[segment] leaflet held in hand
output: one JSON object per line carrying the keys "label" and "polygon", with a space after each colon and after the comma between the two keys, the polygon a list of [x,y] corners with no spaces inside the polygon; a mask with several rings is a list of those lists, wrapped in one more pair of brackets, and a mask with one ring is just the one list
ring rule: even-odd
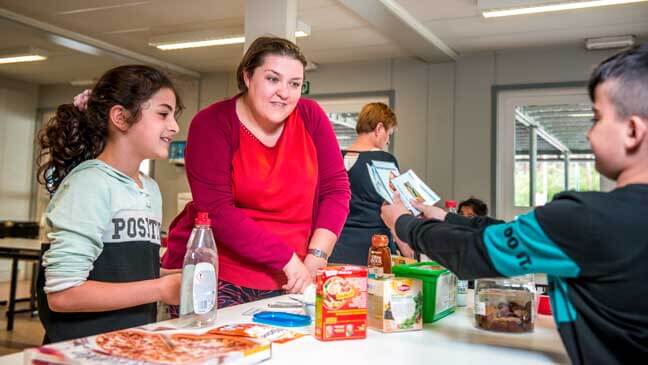
{"label": "leaflet held in hand", "polygon": [[408,171],[394,178],[391,182],[399,193],[404,204],[414,215],[419,215],[420,213],[411,203],[412,200],[419,202],[426,205],[433,205],[439,201],[440,197],[421,180],[412,170],[408,170]]}
{"label": "leaflet held in hand", "polygon": [[427,205],[432,205],[439,201],[440,197],[431,189],[411,170],[401,175],[398,168],[393,162],[377,161],[371,161],[367,166],[370,178],[377,193],[386,201],[391,204],[393,203],[393,193],[398,191],[405,206],[415,215],[421,214],[417,209],[412,206],[411,200],[415,200]]}

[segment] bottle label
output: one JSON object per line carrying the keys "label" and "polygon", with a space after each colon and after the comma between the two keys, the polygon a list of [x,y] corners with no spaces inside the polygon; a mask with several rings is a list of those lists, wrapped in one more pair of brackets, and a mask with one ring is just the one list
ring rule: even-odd
{"label": "bottle label", "polygon": [[181,294],[180,305],[180,315],[182,316],[193,313],[192,289],[192,285],[195,268],[195,265],[191,264],[188,264],[183,267],[182,278]]}
{"label": "bottle label", "polygon": [[369,258],[369,261],[368,266],[377,267],[382,267],[383,265],[382,258],[381,256],[376,254],[372,254]]}
{"label": "bottle label", "polygon": [[368,270],[368,277],[373,278],[382,277],[384,274],[384,269],[381,267],[369,267]]}
{"label": "bottle label", "polygon": [[192,293],[194,310],[195,314],[203,314],[212,310],[215,306],[216,294],[216,275],[214,265],[209,263],[202,262],[196,265],[193,275],[193,289]]}
{"label": "bottle label", "polygon": [[466,280],[457,280],[457,293],[460,294],[466,294],[468,289],[468,281]]}
{"label": "bottle label", "polygon": [[435,316],[451,308],[456,306],[456,275],[448,273],[441,275],[437,278],[435,310]]}
{"label": "bottle label", "polygon": [[485,316],[486,314],[486,303],[482,302],[477,302],[474,307],[474,311],[476,315],[480,315]]}

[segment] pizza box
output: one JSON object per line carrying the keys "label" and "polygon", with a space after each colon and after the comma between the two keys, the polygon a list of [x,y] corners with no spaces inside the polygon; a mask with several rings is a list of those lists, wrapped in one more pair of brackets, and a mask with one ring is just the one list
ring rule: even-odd
{"label": "pizza box", "polygon": [[25,350],[24,364],[28,365],[61,364],[106,364],[137,365],[184,364],[188,365],[209,364],[256,364],[271,358],[271,342],[263,339],[224,335],[205,328],[199,329],[179,329],[171,327],[163,327],[154,324],[63,342]]}

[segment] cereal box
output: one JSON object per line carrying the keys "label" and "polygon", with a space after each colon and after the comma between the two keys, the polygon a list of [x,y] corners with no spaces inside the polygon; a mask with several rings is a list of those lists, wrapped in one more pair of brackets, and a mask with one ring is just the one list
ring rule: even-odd
{"label": "cereal box", "polygon": [[368,279],[368,326],[373,329],[385,332],[396,332],[416,330],[422,329],[423,323],[423,300],[422,283],[420,280],[409,278],[396,278],[392,276],[381,277],[383,278]]}
{"label": "cereal box", "polygon": [[315,338],[324,341],[358,339],[366,338],[367,318],[367,268],[359,266],[330,266],[317,271],[317,284],[315,330]]}

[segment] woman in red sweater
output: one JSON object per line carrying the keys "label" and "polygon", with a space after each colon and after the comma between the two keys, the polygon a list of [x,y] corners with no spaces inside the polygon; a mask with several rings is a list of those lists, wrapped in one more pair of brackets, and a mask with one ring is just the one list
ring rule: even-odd
{"label": "woman in red sweater", "polygon": [[300,98],[306,60],[298,47],[292,42],[277,37],[260,37],[250,45],[237,70],[239,95],[213,104],[197,113],[190,126],[185,156],[187,175],[194,199],[170,226],[168,249],[162,262],[163,268],[172,269],[181,267],[194,217],[198,211],[208,211],[219,252],[219,308],[281,294],[302,292],[313,280],[317,269],[325,266],[349,211],[350,190],[339,147],[330,122],[320,106],[314,101]]}

